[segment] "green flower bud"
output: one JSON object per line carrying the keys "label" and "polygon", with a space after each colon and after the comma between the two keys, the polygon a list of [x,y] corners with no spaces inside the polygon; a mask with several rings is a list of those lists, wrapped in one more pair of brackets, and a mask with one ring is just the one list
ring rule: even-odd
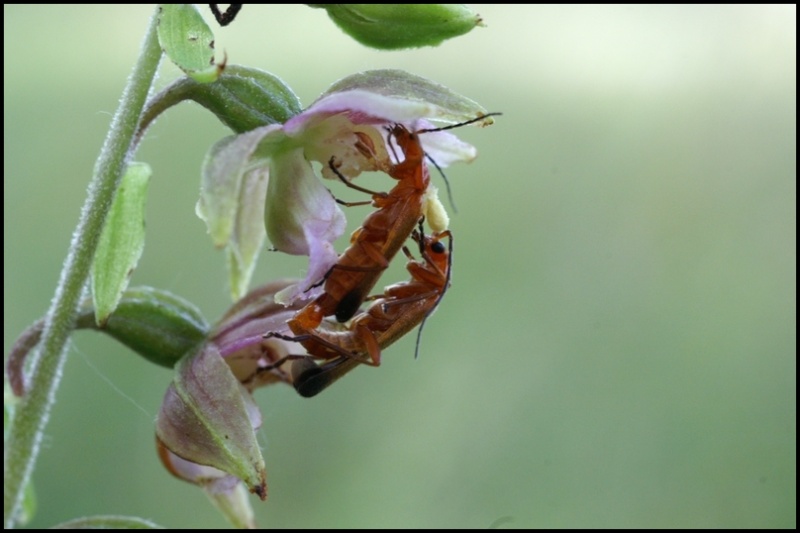
{"label": "green flower bud", "polygon": [[[266,470],[254,429],[261,425],[261,415],[251,396],[232,373],[215,345],[206,343],[196,352],[179,363],[172,383],[166,393],[156,424],[159,454],[172,473],[184,479],[202,478],[204,485],[215,479],[226,479],[229,475],[243,481],[250,491],[266,499]],[[216,471],[207,471],[191,476],[186,474],[188,468],[176,468],[176,460],[165,460],[165,449],[183,460],[202,466],[213,467]]]}
{"label": "green flower bud", "polygon": [[[75,329],[93,329],[106,333],[130,348],[146,359],[161,366],[172,368],[176,362],[196,348],[206,337],[209,327],[199,310],[186,300],[165,291],[149,287],[126,289],[117,307],[102,326],[98,326],[95,320],[95,310],[90,299],[85,300],[76,319]],[[24,369],[26,359],[31,350],[39,344],[44,327],[44,319],[40,319],[27,328],[19,337],[10,351],[6,364],[6,370],[11,388],[16,396],[24,396],[26,387]]]}
{"label": "green flower bud", "polygon": [[301,103],[293,91],[277,76],[258,69],[234,65],[229,65],[214,83],[200,83],[188,77],[182,78],[171,84],[150,100],[143,114],[139,135],[165,110],[185,100],[193,100],[215,114],[220,121],[236,133],[246,132],[261,126],[282,123],[299,113],[302,109]]}
{"label": "green flower bud", "polygon": [[163,464],[172,475],[201,487],[214,504],[236,527],[255,527],[245,488],[265,500],[267,492],[265,465],[254,431],[261,425],[261,415],[250,393],[256,388],[276,382],[291,383],[292,355],[303,355],[304,351],[299,344],[276,338],[264,338],[265,331],[289,331],[286,322],[302,305],[287,308],[275,302],[275,293],[293,284],[297,280],[278,280],[251,291],[229,309],[207,336],[207,340],[176,365],[175,376],[165,395],[156,425],[156,438],[158,454]]}
{"label": "green flower bud", "polygon": [[[298,97],[285,82],[273,74],[255,68],[236,65],[229,65],[217,83],[228,92],[225,102],[228,106],[231,100],[235,100],[248,107],[256,117],[263,117],[258,119],[258,126],[285,122],[302,111],[302,105]],[[243,129],[231,128],[235,131],[248,131],[256,126]]]}
{"label": "green flower bud", "polygon": [[333,21],[346,33],[362,44],[375,48],[387,50],[439,45],[444,40],[467,33],[475,27],[482,24],[481,18],[466,6],[458,4],[314,4],[309,6],[325,9]]}
{"label": "green flower bud", "polygon": [[78,320],[78,327],[89,327],[106,333],[127,346],[148,360],[161,366],[172,368],[176,362],[189,353],[204,340],[209,327],[202,315],[191,303],[168,292],[150,287],[140,287],[126,290],[116,310],[109,317],[103,328],[98,328],[94,322],[93,313],[82,313]]}

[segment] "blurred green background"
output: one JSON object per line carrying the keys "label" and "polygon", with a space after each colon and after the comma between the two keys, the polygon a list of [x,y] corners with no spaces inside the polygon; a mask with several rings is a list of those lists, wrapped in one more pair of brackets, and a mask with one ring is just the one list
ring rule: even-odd
{"label": "blurred green background", "polygon": [[[453,287],[425,330],[420,360],[413,360],[413,334],[387,350],[381,369],[361,368],[315,399],[300,399],[289,387],[277,386],[256,393],[265,417],[260,435],[268,468],[269,501],[253,503],[262,527],[420,527],[485,528],[506,516],[514,519],[500,527],[789,527],[796,525],[796,7],[557,7],[474,5],[488,26],[434,48],[385,53],[363,48],[334,27],[323,11],[297,6],[245,6],[238,20],[224,30],[212,25],[230,62],[263,68],[281,76],[308,105],[330,82],[369,68],[399,67],[442,83],[503,114],[490,129],[466,128],[457,132],[480,149],[477,162],[448,169],[459,211],[450,224],[456,239]],[[100,146],[135,58],[152,8],[147,6],[4,6],[4,345],[6,352],[20,331],[44,312],[49,304]],[[32,526],[45,527],[78,516],[109,513],[141,516],[170,527],[226,527],[198,490],[169,476],[155,457],[153,420],[171,375],[94,333],[76,334],[35,475],[40,507]],[[132,283],[160,286],[194,301],[212,321],[229,305],[223,254],[214,250],[195,211],[202,156],[227,130],[199,106],[186,104],[165,115],[148,134],[137,158],[152,165],[147,247]],[[263,256],[255,282],[302,274],[302,258]],[[178,76],[175,67],[162,66],[159,88]],[[348,216],[355,226],[369,211],[353,209]],[[385,283],[406,278],[400,263]]]}

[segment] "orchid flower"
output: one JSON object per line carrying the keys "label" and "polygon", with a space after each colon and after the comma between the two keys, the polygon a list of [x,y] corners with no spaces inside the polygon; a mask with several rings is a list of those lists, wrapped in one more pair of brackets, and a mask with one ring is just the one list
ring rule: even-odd
{"label": "orchid flower", "polygon": [[[245,292],[265,236],[269,237],[274,250],[310,257],[305,279],[278,294],[275,300],[289,306],[299,298],[312,297],[321,289],[316,286],[338,258],[333,244],[344,232],[346,222],[343,212],[320,178],[337,179],[328,164],[334,160],[338,171],[351,180],[364,172],[384,170],[396,160],[395,151],[388,146],[387,127],[400,123],[412,130],[431,128],[433,121],[450,124],[483,116],[487,111],[474,102],[432,81],[398,70],[376,70],[353,75],[336,82],[311,105],[282,124],[267,125],[220,141],[211,150],[204,166],[203,185],[197,213],[206,222],[215,245],[228,247],[232,291],[235,299]],[[468,162],[476,158],[476,149],[449,132],[429,132],[420,137],[424,150],[441,168],[460,160]],[[440,205],[432,188],[430,204]]]}
{"label": "orchid flower", "polygon": [[262,423],[261,413],[252,396],[253,389],[276,382],[292,383],[291,362],[286,355],[302,355],[304,351],[301,345],[274,338],[264,340],[263,331],[287,330],[286,319],[298,309],[275,304],[274,294],[295,280],[281,280],[253,290],[233,306],[207,335],[206,340],[178,362],[173,380],[166,392],[156,424],[156,440],[158,454],[167,470],[178,478],[200,486],[211,500],[234,523],[244,527],[252,527],[252,512],[247,496],[249,490],[265,500],[267,495],[266,467],[255,433]]}
{"label": "orchid flower", "polygon": [[[433,128],[432,121],[455,123],[480,117],[486,113],[479,105],[430,81],[398,70],[364,72],[337,82],[312,105],[282,123],[263,126],[221,141],[210,152],[204,168],[204,184],[198,209],[216,243],[228,246],[234,294],[244,293],[265,235],[277,251],[310,257],[307,273],[304,280],[275,282],[247,294],[236,303],[196,349],[178,363],[176,375],[165,396],[157,424],[158,453],[168,470],[181,479],[200,485],[216,505],[228,510],[241,524],[250,521],[244,488],[266,498],[266,469],[254,432],[261,425],[261,416],[251,394],[255,388],[274,382],[292,383],[292,361],[284,358],[288,355],[303,355],[302,345],[275,338],[263,339],[264,331],[287,332],[286,321],[314,295],[314,286],[338,259],[333,243],[345,230],[345,217],[322,179],[338,179],[328,163],[333,160],[339,173],[353,180],[363,172],[381,171],[398,162],[387,132],[397,122],[414,131]],[[420,136],[424,151],[441,166],[474,159],[477,151],[448,131],[432,131]],[[435,212],[442,208],[431,187],[429,224],[438,232],[446,229],[446,217]]]}

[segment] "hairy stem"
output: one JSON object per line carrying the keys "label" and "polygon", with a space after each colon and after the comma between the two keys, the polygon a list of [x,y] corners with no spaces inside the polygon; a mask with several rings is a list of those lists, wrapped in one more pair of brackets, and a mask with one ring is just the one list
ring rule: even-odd
{"label": "hairy stem", "polygon": [[67,353],[66,346],[73,328],[77,310],[103,226],[121,176],[131,151],[132,143],[146,99],[156,75],[161,53],[156,33],[158,17],[157,10],[150,21],[139,58],[129,79],[96,165],[86,200],[67,255],[51,306],[46,316],[41,340],[33,360],[29,390],[18,405],[4,449],[4,523],[6,528],[12,527],[23,496],[24,488],[31,475],[38,453],[42,436],[56,392]]}

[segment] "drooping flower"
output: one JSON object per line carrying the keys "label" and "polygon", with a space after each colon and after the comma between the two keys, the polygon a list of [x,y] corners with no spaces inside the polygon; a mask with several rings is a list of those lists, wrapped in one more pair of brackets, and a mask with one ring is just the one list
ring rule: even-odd
{"label": "drooping flower", "polygon": [[[277,251],[310,257],[305,279],[281,292],[276,299],[287,305],[302,297],[313,297],[320,289],[315,287],[338,258],[333,243],[345,230],[345,217],[332,195],[319,178],[338,179],[328,164],[334,160],[338,171],[351,180],[364,172],[384,170],[395,161],[395,151],[387,145],[387,127],[399,123],[412,130],[431,128],[433,121],[450,124],[483,116],[487,111],[471,100],[429,80],[398,70],[374,70],[347,77],[334,84],[308,108],[280,125],[269,125],[220,141],[211,151],[204,166],[204,181],[197,213],[206,221],[215,244],[228,247],[231,266],[231,279],[234,296],[238,298],[246,289],[265,234]],[[443,168],[457,161],[471,161],[477,155],[474,147],[461,141],[449,131],[423,134],[421,141],[426,153]],[[432,189],[430,204],[438,202]]]}
{"label": "drooping flower", "polygon": [[301,355],[305,353],[301,345],[275,338],[263,339],[264,331],[285,331],[287,316],[295,312],[301,303],[291,309],[275,303],[274,294],[296,280],[281,280],[251,291],[227,312],[199,346],[177,363],[173,380],[166,392],[156,424],[156,438],[158,454],[168,471],[177,477],[201,487],[212,501],[236,525],[252,527],[252,514],[245,489],[267,499],[266,466],[255,434],[262,421],[261,414],[251,394],[254,389],[271,383],[284,382],[291,384],[290,361],[286,355]]}

